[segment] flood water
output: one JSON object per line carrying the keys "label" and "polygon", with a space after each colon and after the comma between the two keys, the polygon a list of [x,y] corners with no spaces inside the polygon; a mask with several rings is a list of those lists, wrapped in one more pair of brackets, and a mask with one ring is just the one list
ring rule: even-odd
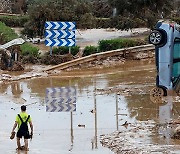
{"label": "flood water", "polygon": [[[27,105],[27,112],[31,115],[34,126],[34,137],[29,145],[30,149],[28,154],[103,154],[109,154],[113,153],[107,148],[102,146],[100,142],[100,135],[113,133],[118,130],[120,131],[126,128],[121,125],[126,121],[129,123],[134,123],[138,121],[152,121],[156,123],[163,123],[168,120],[178,118],[180,113],[179,111],[180,105],[177,101],[159,105],[150,101],[149,91],[155,84],[155,66],[154,62],[148,61],[134,61],[130,62],[126,62],[124,65],[117,67],[98,70],[88,70],[64,72],[59,76],[54,76],[41,78],[37,78],[1,84],[0,89],[0,119],[1,123],[0,132],[0,153],[6,154],[16,154],[16,141],[8,139],[15,120],[15,116],[20,112],[20,107],[23,103]],[[46,112],[46,105],[45,100],[46,92],[46,88],[53,88],[55,87],[75,87],[77,93],[76,96],[76,111],[72,112]],[[163,139],[161,130],[152,135],[148,141],[153,144],[167,144],[178,145],[180,141],[175,141],[168,138]],[[118,91],[111,89],[118,88]],[[145,137],[143,141],[147,141]]]}

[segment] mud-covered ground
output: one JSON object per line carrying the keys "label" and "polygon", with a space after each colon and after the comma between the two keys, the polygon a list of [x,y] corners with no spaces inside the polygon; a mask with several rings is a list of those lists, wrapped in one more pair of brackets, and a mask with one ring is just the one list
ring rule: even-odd
{"label": "mud-covered ground", "polygon": [[[156,73],[154,59],[132,60],[128,60],[121,59],[113,66],[105,65],[108,63],[100,63],[95,67],[87,69],[87,67],[79,69],[68,69],[64,71],[57,70],[50,73],[41,71],[49,66],[40,66],[32,65],[26,66],[24,72],[8,72],[1,71],[0,102],[0,119],[3,123],[0,132],[0,149],[1,153],[15,153],[16,144],[14,139],[12,142],[9,138],[14,119],[19,110],[20,105],[25,104],[28,108],[28,113],[32,115],[35,128],[34,138],[30,143],[30,149],[29,154],[49,153],[53,154],[60,153],[64,154],[69,153],[80,154],[101,153],[105,154],[116,153],[161,153],[179,153],[179,139],[175,139],[171,138],[174,130],[179,124],[172,124],[172,121],[179,119],[180,99],[178,96],[166,97],[162,104],[157,104],[150,101],[149,92],[155,85],[155,79]],[[70,112],[46,112],[46,105],[45,100],[46,92],[46,88],[63,87],[72,87],[76,88],[77,93],[76,110],[71,116]],[[108,62],[113,62],[109,60]]]}
{"label": "mud-covered ground", "polygon": [[[21,151],[17,152],[15,140],[10,140],[9,138],[15,117],[20,110],[20,106],[23,104],[27,105],[27,112],[32,116],[34,127],[34,138],[30,141],[28,154],[71,154],[109,154],[113,153],[122,154],[147,154],[151,153],[158,154],[176,154],[180,153],[180,142],[179,138],[173,138],[175,128],[179,126],[180,111],[180,97],[172,92],[172,96],[165,97],[161,103],[155,103],[150,100],[149,92],[155,85],[156,71],[155,66],[154,57],[148,58],[146,54],[140,54],[133,60],[128,60],[118,56],[88,63],[67,69],[62,71],[57,69],[52,71],[45,72],[44,70],[51,67],[47,65],[26,65],[24,71],[13,72],[11,71],[0,71],[0,119],[1,123],[0,132],[0,153],[5,154],[26,153]],[[47,112],[45,97],[47,96],[46,89],[56,87],[72,87],[76,89],[76,104],[75,111],[71,112],[67,109],[60,112]]]}

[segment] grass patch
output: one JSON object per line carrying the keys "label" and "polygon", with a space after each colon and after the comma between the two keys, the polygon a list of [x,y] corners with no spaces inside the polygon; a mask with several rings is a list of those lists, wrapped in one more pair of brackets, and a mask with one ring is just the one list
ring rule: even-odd
{"label": "grass patch", "polygon": [[24,43],[24,44],[20,46],[20,48],[22,52],[21,52],[23,56],[31,55],[37,57],[39,56],[39,51],[38,53],[39,49],[37,47],[33,46],[29,43],[25,42],[27,43]]}
{"label": "grass patch", "polygon": [[18,36],[15,32],[15,31],[11,29],[11,28],[7,26],[2,22],[0,22],[0,43],[2,44],[12,40],[18,38]]}

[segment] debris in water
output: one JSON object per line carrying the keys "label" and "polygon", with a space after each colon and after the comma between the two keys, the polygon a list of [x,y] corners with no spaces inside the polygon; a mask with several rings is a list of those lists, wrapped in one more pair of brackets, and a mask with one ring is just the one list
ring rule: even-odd
{"label": "debris in water", "polygon": [[95,113],[95,109],[93,109],[89,112],[94,113]]}
{"label": "debris in water", "polygon": [[172,137],[174,139],[180,139],[180,124],[179,126],[175,128],[174,133]]}
{"label": "debris in water", "polygon": [[78,127],[86,128],[85,127],[85,125],[83,125],[79,124]]}
{"label": "debris in water", "polygon": [[128,122],[126,120],[124,124],[122,124],[122,126],[127,127],[128,126]]}

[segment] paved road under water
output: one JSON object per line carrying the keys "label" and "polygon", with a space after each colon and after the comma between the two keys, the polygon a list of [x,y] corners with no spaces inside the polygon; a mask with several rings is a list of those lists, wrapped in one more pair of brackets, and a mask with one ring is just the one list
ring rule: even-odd
{"label": "paved road under water", "polygon": [[[70,153],[75,154],[109,154],[113,153],[107,148],[103,147],[100,143],[100,135],[104,134],[108,134],[125,129],[125,128],[121,126],[126,121],[129,123],[134,123],[137,121],[153,121],[157,123],[163,122],[171,119],[175,119],[179,117],[180,104],[172,102],[160,105],[150,101],[149,95],[149,91],[155,84],[155,67],[153,62],[141,61],[135,61],[133,62],[128,62],[124,65],[114,68],[109,68],[101,70],[77,71],[65,72],[60,76],[38,78],[3,84],[0,85],[0,119],[1,123],[0,132],[0,153],[5,154],[12,154],[16,153],[16,144],[15,140],[10,141],[9,137],[16,115],[20,110],[20,106],[23,104],[27,104],[27,111],[32,117],[34,125],[34,137],[29,145],[30,147],[28,154],[66,154]],[[75,86],[77,91],[76,112],[46,112],[45,95],[46,88],[53,87],[68,87]],[[178,145],[178,142],[167,138],[163,140],[159,135],[153,135],[149,141],[150,143],[159,144],[167,144]],[[120,90],[112,90],[116,88]]]}

